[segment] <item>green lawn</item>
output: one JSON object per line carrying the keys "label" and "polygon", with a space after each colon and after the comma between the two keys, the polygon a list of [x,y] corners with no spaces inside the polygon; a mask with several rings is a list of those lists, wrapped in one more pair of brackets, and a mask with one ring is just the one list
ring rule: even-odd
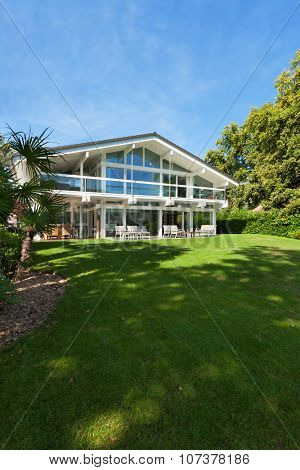
{"label": "green lawn", "polygon": [[248,235],[223,235],[213,239],[171,240],[120,243],[92,241],[52,242],[36,244],[35,268],[49,268],[69,277],[68,287],[60,303],[42,327],[0,353],[0,440],[7,448],[44,449],[90,448],[103,449],[255,449],[294,449],[300,441],[299,364],[299,296],[300,241],[276,237]]}

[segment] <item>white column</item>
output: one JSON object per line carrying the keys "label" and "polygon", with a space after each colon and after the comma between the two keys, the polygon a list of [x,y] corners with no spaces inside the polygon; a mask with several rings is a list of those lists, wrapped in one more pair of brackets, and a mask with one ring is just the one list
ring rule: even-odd
{"label": "white column", "polygon": [[212,226],[213,224],[216,228],[217,221],[216,220],[216,209],[214,208],[212,212]]}
{"label": "white column", "polygon": [[106,238],[106,232],[105,228],[106,224],[106,206],[104,203],[102,206],[101,204],[100,219],[100,238]]}
{"label": "white column", "polygon": [[[193,189],[189,187],[188,189],[187,187],[187,198],[193,198]],[[193,186],[193,177],[188,176],[186,179],[188,187],[189,186]]]}
{"label": "white column", "polygon": [[159,209],[158,212],[158,237],[162,237],[163,236],[162,223],[162,217],[163,213],[162,209]]}
{"label": "white column", "polygon": [[83,167],[84,163],[83,158],[80,163],[80,190],[83,191],[84,191],[83,173]]}
{"label": "white column", "polygon": [[91,237],[92,235],[92,220],[93,216],[92,211],[88,211],[88,236]]}
{"label": "white column", "polygon": [[[105,178],[106,178],[106,163],[103,163],[103,165],[101,165],[101,173],[100,177]],[[101,180],[101,192],[106,192],[106,180]]]}
{"label": "white column", "polygon": [[184,211],[182,211],[182,222],[181,226],[182,224],[181,229],[184,230]]}
{"label": "white column", "polygon": [[80,224],[79,237],[81,240],[83,237],[83,210],[82,203],[80,203],[80,222],[79,220]]}
{"label": "white column", "polygon": [[96,221],[96,239],[99,239],[100,237],[100,214],[99,210],[97,210],[95,211]]}
{"label": "white column", "polygon": [[122,215],[122,225],[126,227],[126,208],[123,208]]}
{"label": "white column", "polygon": [[163,174],[161,170],[159,174],[160,178],[159,194],[160,197],[163,197]]}
{"label": "white column", "polygon": [[73,230],[74,227],[74,207],[72,204],[70,207],[70,223]]}
{"label": "white column", "polygon": [[194,209],[190,208],[189,215],[189,228],[192,232],[194,230],[193,227],[193,210]]}

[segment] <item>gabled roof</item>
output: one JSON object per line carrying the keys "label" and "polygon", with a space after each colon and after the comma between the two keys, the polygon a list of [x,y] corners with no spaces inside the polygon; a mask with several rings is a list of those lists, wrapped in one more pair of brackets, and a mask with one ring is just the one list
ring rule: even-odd
{"label": "gabled roof", "polygon": [[156,132],[148,133],[129,136],[125,136],[117,138],[112,138],[103,140],[83,142],[82,143],[59,146],[53,147],[51,149],[59,152],[65,150],[75,149],[79,149],[82,147],[102,145],[113,143],[120,142],[120,143],[136,139],[147,139],[152,137],[159,139],[167,144],[172,146],[176,149],[186,154],[197,161],[203,163],[206,167],[210,168],[221,175],[227,178],[233,182],[238,185],[239,181],[228,175],[219,170],[215,167],[206,162],[196,155],[181,147]]}

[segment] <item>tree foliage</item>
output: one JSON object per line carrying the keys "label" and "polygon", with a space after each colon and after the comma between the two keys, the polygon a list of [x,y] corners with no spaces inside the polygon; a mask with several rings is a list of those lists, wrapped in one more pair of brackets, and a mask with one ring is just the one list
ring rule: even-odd
{"label": "tree foliage", "polygon": [[[58,215],[64,210],[65,204],[62,195],[52,192],[55,187],[55,182],[44,179],[44,174],[52,176],[54,163],[51,159],[54,155],[53,151],[48,147],[48,138],[50,134],[47,129],[40,136],[34,136],[30,133],[16,132],[11,129],[8,140],[0,139],[0,224],[7,225],[9,217],[13,216],[17,222],[17,229],[22,238],[20,257],[21,262],[27,261],[30,257],[33,238],[35,234],[49,231],[56,223]],[[18,177],[19,166],[26,170],[26,178],[20,181]],[[3,258],[0,251],[0,269]]]}
{"label": "tree foliage", "polygon": [[243,125],[232,123],[225,127],[215,149],[208,151],[205,160],[242,182],[247,182],[238,188],[229,190],[229,197],[231,205],[235,207],[248,207],[252,209],[260,205],[266,209],[283,208],[292,213],[298,212],[300,207],[300,78],[300,49],[292,60],[289,68],[281,73],[275,83],[277,91],[277,96],[274,103],[267,103],[260,107],[251,110]]}

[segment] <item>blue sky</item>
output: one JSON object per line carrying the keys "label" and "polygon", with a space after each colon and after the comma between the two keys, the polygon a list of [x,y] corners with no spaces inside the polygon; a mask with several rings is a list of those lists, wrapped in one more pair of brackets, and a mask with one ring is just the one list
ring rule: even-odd
{"label": "blue sky", "polygon": [[212,132],[277,34],[290,13],[295,9],[299,0],[220,0],[210,1],[206,0],[164,1],[139,0],[133,1],[103,0],[4,0],[3,3],[78,117],[78,121],[2,8],[0,3],[0,132],[6,132],[6,122],[16,130],[28,130],[30,124],[34,132],[39,132],[46,127],[54,128],[53,144],[65,144],[156,131],[202,157],[213,146],[223,127],[231,121],[243,122],[250,109],[275,98],[274,79],[286,67],[299,46],[300,8],[295,13],[213,136]]}

